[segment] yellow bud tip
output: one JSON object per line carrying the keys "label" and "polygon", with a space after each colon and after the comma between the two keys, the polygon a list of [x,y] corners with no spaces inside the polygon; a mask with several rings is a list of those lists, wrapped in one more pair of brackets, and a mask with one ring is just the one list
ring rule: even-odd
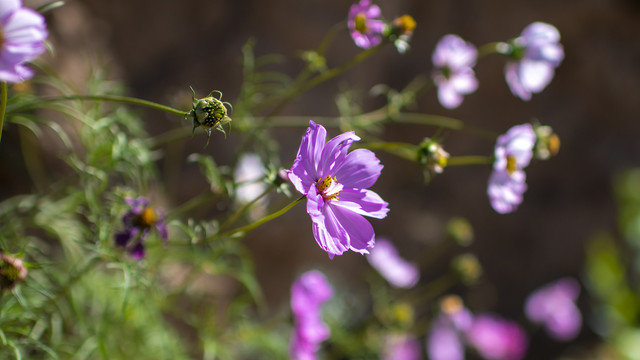
{"label": "yellow bud tip", "polygon": [[506,165],[506,169],[509,174],[509,175],[513,175],[513,173],[517,170],[516,165],[517,167],[516,159],[514,156],[510,155],[509,154],[506,158],[507,163]]}
{"label": "yellow bud tip", "polygon": [[559,151],[560,145],[561,143],[559,137],[555,134],[553,134],[549,136],[548,141],[549,151],[552,156],[557,154]]}
{"label": "yellow bud tip", "polygon": [[365,14],[361,13],[360,13],[355,16],[354,20],[355,24],[355,30],[361,33],[365,33],[367,31],[366,18]]}
{"label": "yellow bud tip", "polygon": [[463,306],[462,300],[458,296],[454,295],[449,295],[441,300],[441,308],[444,313],[451,315],[455,314],[462,310]]}
{"label": "yellow bud tip", "polygon": [[415,28],[417,24],[413,17],[409,15],[404,15],[395,19],[394,19],[393,23],[394,27],[400,29],[402,34],[411,34]]}

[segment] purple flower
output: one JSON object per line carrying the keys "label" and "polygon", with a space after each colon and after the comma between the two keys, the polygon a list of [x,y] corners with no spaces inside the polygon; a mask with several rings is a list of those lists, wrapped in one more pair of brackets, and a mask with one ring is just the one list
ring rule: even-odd
{"label": "purple flower", "polygon": [[474,46],[455,35],[445,35],[438,43],[433,54],[432,59],[435,69],[432,76],[438,88],[438,98],[442,106],[450,109],[458,107],[463,102],[463,95],[472,93],[478,88],[478,82],[472,69],[476,62],[477,55],[477,51]]}
{"label": "purple flower", "polygon": [[515,323],[501,318],[495,315],[483,314],[475,317],[471,326],[466,333],[467,343],[474,347],[483,358],[490,360],[518,360],[524,357],[528,344],[528,340],[525,331]]}
{"label": "purple flower", "polygon": [[520,36],[507,45],[506,53],[513,59],[505,66],[505,76],[508,85],[513,94],[524,100],[529,100],[532,93],[541,92],[550,82],[554,75],[555,68],[560,64],[564,57],[563,45],[559,44],[560,34],[554,26],[541,22],[534,22],[526,27]]}
{"label": "purple flower", "polygon": [[386,335],[383,342],[381,358],[383,360],[421,360],[421,353],[420,344],[416,338],[408,334],[398,333],[396,334],[390,334]]}
{"label": "purple flower", "polygon": [[511,127],[505,134],[498,137],[495,149],[495,157],[492,174],[491,174],[487,191],[491,204],[495,211],[502,214],[515,211],[523,199],[523,195],[527,188],[525,181],[526,176],[523,170],[529,163],[533,154],[533,149],[536,139],[535,133],[530,123]]}
{"label": "purple flower", "polygon": [[360,0],[360,2],[352,5],[349,12],[348,25],[351,35],[356,45],[362,48],[367,49],[377,45],[382,41],[382,34],[386,26],[383,21],[378,19],[381,15],[381,9],[376,5],[372,5],[370,0]]}
{"label": "purple flower", "polygon": [[431,331],[427,338],[427,352],[431,360],[464,360],[464,333],[472,326],[473,317],[472,313],[465,307],[459,297],[450,295],[444,298],[441,302],[441,313],[433,323]]}
{"label": "purple flower", "polygon": [[580,289],[578,282],[572,278],[564,278],[547,285],[532,293],[527,299],[525,305],[525,312],[528,318],[533,322],[542,324],[546,329],[550,336],[557,340],[564,341],[570,340],[576,337],[580,330],[582,321],[582,317],[580,312],[575,303],[579,293]]}
{"label": "purple flower", "polygon": [[427,351],[430,360],[464,360],[464,345],[461,339],[459,332],[452,326],[451,322],[442,317],[442,316],[433,323],[431,331],[427,338]]}
{"label": "purple flower", "polygon": [[33,76],[33,72],[29,69],[23,66],[23,63],[33,60],[45,50],[44,42],[48,35],[44,18],[38,13],[31,9],[23,8],[20,0],[2,0],[0,3],[0,81],[13,82],[20,82]]}
{"label": "purple flower", "polygon": [[332,297],[333,293],[331,288],[323,274],[318,271],[309,271],[300,276],[292,286],[291,305],[294,317],[295,329],[292,338],[290,350],[291,358],[295,360],[316,359],[316,352],[318,351],[320,343],[329,337],[330,332],[327,326],[322,322],[321,315],[321,308],[322,304]]}
{"label": "purple flower", "polygon": [[164,221],[164,215],[160,212],[150,207],[148,199],[140,197],[136,199],[128,198],[124,200],[131,206],[131,209],[124,214],[122,219],[125,229],[115,235],[115,242],[117,246],[124,248],[137,260],[142,259],[145,255],[144,242],[153,228],[157,230],[164,241],[168,241],[168,231]]}
{"label": "purple flower", "polygon": [[350,250],[364,254],[374,245],[375,237],[372,225],[362,215],[383,219],[388,211],[387,204],[377,193],[366,189],[375,183],[381,172],[382,166],[374,153],[366,149],[358,149],[348,153],[349,148],[353,141],[360,140],[353,131],[340,134],[326,143],[326,129],[310,120],[310,125],[302,139],[297,155],[292,167],[288,172],[289,178],[296,190],[307,196],[307,211],[311,218],[314,237],[320,247],[328,253],[330,258]]}
{"label": "purple flower", "polygon": [[393,286],[403,288],[412,288],[418,281],[420,276],[419,271],[416,265],[408,262],[399,256],[397,251],[393,244],[385,238],[378,238],[375,246],[367,257],[370,264]]}

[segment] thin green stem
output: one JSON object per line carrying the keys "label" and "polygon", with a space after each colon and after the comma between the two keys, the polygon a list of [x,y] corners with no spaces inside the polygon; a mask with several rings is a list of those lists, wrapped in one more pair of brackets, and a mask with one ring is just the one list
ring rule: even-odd
{"label": "thin green stem", "polygon": [[454,166],[475,165],[489,165],[493,163],[493,157],[489,156],[479,156],[472,155],[468,156],[458,156],[450,157],[447,162],[447,166]]}
{"label": "thin green stem", "polygon": [[320,84],[333,78],[370,57],[381,49],[386,43],[384,42],[379,45],[368,49],[359,53],[350,60],[339,66],[335,67],[312,78],[305,83],[302,84],[293,88],[268,115],[266,115],[261,126],[263,127],[269,122],[272,117],[279,113],[294,99],[301,94]]}
{"label": "thin green stem", "polygon": [[449,273],[439,278],[432,281],[417,290],[417,292],[411,293],[403,300],[415,305],[423,304],[427,303],[448,290],[459,282],[457,276],[451,273]]}
{"label": "thin green stem", "polygon": [[211,203],[219,196],[211,191],[206,191],[208,192],[198,195],[179,206],[175,208],[167,215],[167,219],[179,218],[182,214],[187,213],[192,210],[207,203]]}
{"label": "thin green stem", "polygon": [[5,114],[7,106],[7,83],[5,82],[1,82],[0,85],[0,140],[1,142],[3,126],[4,122]]}
{"label": "thin green stem", "polygon": [[8,112],[15,112],[24,111],[36,107],[40,104],[50,102],[54,102],[74,100],[87,101],[104,101],[125,103],[147,107],[181,116],[186,116],[190,113],[167,106],[149,101],[131,97],[114,95],[68,95],[66,96],[43,98],[8,108]]}
{"label": "thin green stem", "polygon": [[416,145],[407,143],[399,142],[384,142],[372,142],[360,145],[359,147],[368,149],[373,150],[382,150],[412,162],[417,162],[417,153],[418,149]]}
{"label": "thin green stem", "polygon": [[509,45],[503,42],[492,42],[483,45],[478,48],[478,59],[495,53],[503,54],[505,47]]}
{"label": "thin green stem", "polygon": [[284,214],[292,208],[297,204],[306,198],[306,196],[303,196],[295,200],[280,210],[264,217],[251,224],[220,234],[214,235],[206,239],[205,241],[210,241],[216,238],[220,238],[229,237],[236,234],[249,232],[255,228]]}
{"label": "thin green stem", "polygon": [[220,229],[223,229],[234,223],[238,218],[265,196],[275,187],[273,184],[270,184],[261,194],[251,201],[245,204],[235,213],[225,221],[225,222],[221,224]]}

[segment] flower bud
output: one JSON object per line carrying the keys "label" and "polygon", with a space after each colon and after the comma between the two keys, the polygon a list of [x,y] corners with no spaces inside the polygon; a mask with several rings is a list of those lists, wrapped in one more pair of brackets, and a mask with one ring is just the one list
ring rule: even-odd
{"label": "flower bud", "polygon": [[454,258],[452,262],[452,266],[453,270],[457,273],[463,283],[469,285],[475,283],[479,279],[482,274],[482,268],[476,256],[470,253],[466,253],[458,256]]}
{"label": "flower bud", "polygon": [[4,253],[0,253],[0,291],[11,290],[17,284],[22,282],[26,277],[28,272],[22,260]]}
{"label": "flower bud", "polygon": [[559,150],[560,146],[560,140],[557,134],[555,134],[550,126],[545,126],[539,125],[534,127],[534,130],[536,134],[535,154],[536,158],[541,160],[545,160],[557,154]]}
{"label": "flower bud", "polygon": [[449,220],[446,225],[447,233],[453,240],[457,243],[462,246],[469,246],[473,241],[474,236],[473,229],[470,223],[464,218],[460,217],[456,217]]}
{"label": "flower bud", "polygon": [[447,164],[449,156],[449,153],[445,151],[441,145],[437,142],[426,137],[419,146],[418,153],[418,161],[424,168],[426,170],[433,174],[433,173],[437,174],[442,173]]}
{"label": "flower bud", "polygon": [[[193,108],[189,114],[193,119],[193,130],[200,126],[204,127],[210,138],[212,129],[215,129],[225,133],[225,132],[222,126],[232,121],[232,119],[227,116],[227,110],[226,106],[231,106],[230,103],[221,101],[222,95],[221,91],[213,90],[207,97],[199,99],[195,99],[195,92],[193,98]],[[217,99],[211,95],[215,93],[220,93],[220,99]]]}

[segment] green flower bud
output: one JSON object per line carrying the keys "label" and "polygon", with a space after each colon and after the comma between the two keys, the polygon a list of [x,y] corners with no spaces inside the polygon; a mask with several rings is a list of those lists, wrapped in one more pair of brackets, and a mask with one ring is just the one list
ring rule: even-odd
{"label": "green flower bud", "polygon": [[475,255],[468,253],[457,256],[452,262],[452,266],[453,270],[457,273],[463,283],[467,285],[475,284],[482,274],[482,268],[480,263]]}
{"label": "green flower bud", "polygon": [[473,229],[469,221],[464,218],[460,217],[451,218],[446,224],[447,234],[457,243],[462,246],[469,246],[473,241],[474,236]]}
{"label": "green flower bud", "polygon": [[560,146],[560,139],[550,126],[534,125],[534,129],[537,138],[535,148],[535,155],[537,159],[545,160],[557,154],[559,150]]}
{"label": "green flower bud", "polygon": [[[207,97],[199,99],[195,99],[195,91],[193,97],[193,108],[189,114],[193,119],[193,131],[200,126],[208,133],[207,145],[208,145],[212,130],[215,129],[226,134],[222,126],[233,121],[227,114],[227,106],[232,107],[230,103],[221,101],[222,97],[222,93],[217,90],[213,90]],[[215,93],[220,94],[220,99],[217,99],[211,95]]]}

